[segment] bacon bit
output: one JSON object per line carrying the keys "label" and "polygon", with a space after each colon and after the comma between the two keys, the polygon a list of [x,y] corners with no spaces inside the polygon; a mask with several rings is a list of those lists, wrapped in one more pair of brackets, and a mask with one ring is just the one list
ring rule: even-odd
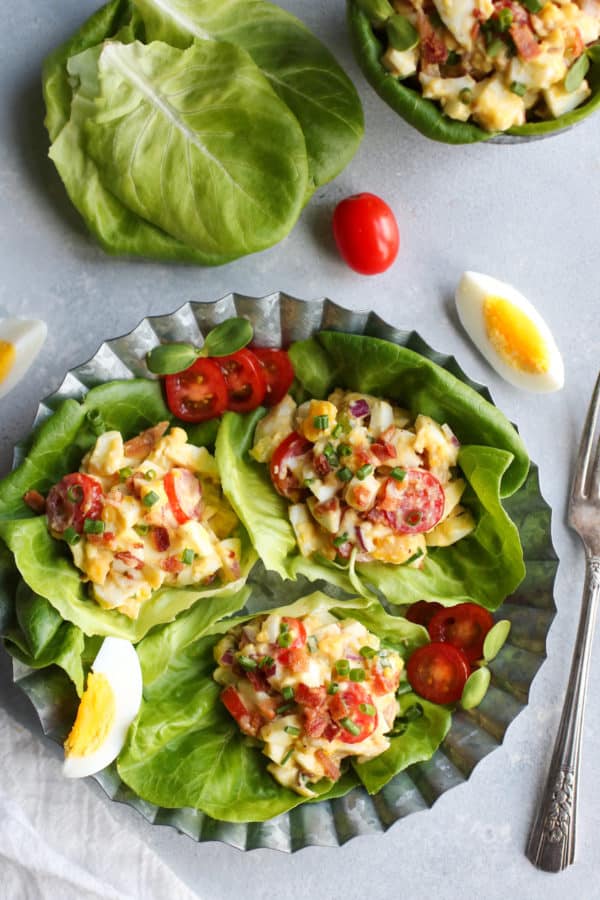
{"label": "bacon bit", "polygon": [[324,706],[327,701],[326,687],[322,686],[314,688],[309,687],[301,682],[297,687],[295,693],[295,698],[296,702],[300,703],[307,707],[314,709],[318,709]]}
{"label": "bacon bit", "polygon": [[115,559],[116,559],[122,562],[127,566],[138,570],[143,568],[144,562],[129,551],[122,551],[115,553]]}
{"label": "bacon bit", "polygon": [[124,453],[127,458],[143,458],[148,456],[169,427],[169,421],[164,421],[142,432],[138,435],[124,443]]}
{"label": "bacon bit", "polygon": [[381,463],[394,458],[396,454],[395,447],[390,443],[381,439],[375,442],[371,446],[371,451]]}
{"label": "bacon bit", "polygon": [[325,455],[321,453],[316,455],[314,461],[314,466],[315,470],[319,476],[324,477],[331,472],[331,466]]}
{"label": "bacon bit", "polygon": [[36,490],[28,490],[23,496],[23,500],[35,513],[41,514],[45,512],[46,508],[46,500],[42,494]]}
{"label": "bacon bit", "polygon": [[333,547],[337,555],[343,559],[349,559],[352,553],[353,545],[350,541],[347,541],[338,547]]}
{"label": "bacon bit", "polygon": [[358,484],[351,487],[352,499],[355,506],[362,511],[366,510],[372,501],[372,494],[370,490],[367,486]]}
{"label": "bacon bit", "polygon": [[330,719],[326,712],[308,707],[303,710],[303,719],[304,731],[307,736],[317,738],[321,737],[330,723]]}
{"label": "bacon bit", "polygon": [[254,670],[248,670],[243,672],[247,679],[251,684],[254,689],[258,692],[268,693],[270,689],[270,686],[263,672]]}
{"label": "bacon bit", "polygon": [[329,711],[331,716],[334,720],[338,720],[347,715],[347,708],[343,699],[338,692],[337,694],[332,695],[329,701]]}
{"label": "bacon bit", "polygon": [[259,712],[265,721],[271,721],[275,718],[278,701],[272,697],[262,699],[257,697],[255,701]]}
{"label": "bacon bit", "polygon": [[[114,540],[115,536],[115,532],[105,531],[102,535],[102,539],[104,543],[109,543]],[[133,547],[143,547],[143,544],[134,544]]]}
{"label": "bacon bit", "polygon": [[417,29],[420,37],[422,57],[426,64],[436,64],[445,63],[448,56],[448,50],[442,38],[434,29],[429,18],[422,10],[418,10],[417,15]]}
{"label": "bacon bit", "polygon": [[243,714],[238,721],[239,726],[241,731],[246,734],[253,737],[257,736],[264,723],[262,717],[257,713],[254,712]]}
{"label": "bacon bit", "polygon": [[326,740],[331,741],[337,737],[340,732],[340,728],[332,722],[331,722],[324,731],[323,736]]}
{"label": "bacon bit", "polygon": [[163,570],[169,573],[176,574],[180,573],[183,569],[184,565],[180,559],[176,555],[172,555],[161,561],[160,566]]}
{"label": "bacon bit", "polygon": [[354,458],[356,462],[359,466],[372,464],[374,461],[371,453],[369,449],[361,448],[356,448],[354,451]]}
{"label": "bacon bit", "polygon": [[315,752],[315,758],[321,765],[325,773],[326,777],[333,781],[337,781],[340,776],[340,768],[329,755],[320,749]]}
{"label": "bacon bit", "polygon": [[280,651],[277,655],[278,662],[283,666],[289,668],[292,672],[296,673],[305,671],[308,666],[308,652],[303,648],[297,648],[292,647]]}
{"label": "bacon bit", "polygon": [[170,547],[170,539],[168,530],[162,526],[155,526],[152,530],[152,538],[155,549],[159,552],[164,552]]}
{"label": "bacon bit", "polygon": [[509,32],[514,42],[520,57],[526,61],[533,59],[540,54],[540,47],[531,28],[528,24],[522,24],[515,22],[510,27]]}

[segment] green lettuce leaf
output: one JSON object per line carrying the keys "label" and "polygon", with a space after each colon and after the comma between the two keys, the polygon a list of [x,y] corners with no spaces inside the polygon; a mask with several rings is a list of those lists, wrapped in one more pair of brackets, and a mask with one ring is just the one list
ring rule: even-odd
{"label": "green lettuce leaf", "polygon": [[470,487],[462,499],[476,517],[476,531],[449,548],[431,548],[421,569],[375,562],[356,565],[357,581],[348,570],[317,557],[306,559],[299,554],[287,512],[287,504],[272,487],[267,467],[255,462],[248,454],[259,412],[250,417],[226,416],[217,441],[216,455],[220,469],[224,474],[223,489],[248,529],[254,547],[267,568],[294,579],[299,573],[312,580],[323,578],[352,593],[358,588],[363,593],[379,592],[394,604],[406,604],[425,597],[443,602],[475,601],[493,610],[515,589],[526,573],[518,531],[502,507],[501,498],[510,496],[521,486],[528,473],[529,460],[523,444],[514,428],[499,410],[449,372],[414,351],[380,339],[334,332],[322,332],[315,338],[293,344],[289,352],[295,368],[298,390],[310,396],[324,397],[336,386],[387,396],[416,415],[421,412],[449,425],[463,443],[458,460]]}
{"label": "green lettuce leaf", "polygon": [[[307,800],[278,784],[267,771],[268,761],[256,743],[243,735],[218,698],[222,688],[211,678],[216,665],[212,651],[220,636],[231,627],[231,621],[214,623],[199,640],[194,634],[196,609],[143,640],[137,647],[144,674],[145,691],[141,710],[118,760],[119,775],[142,799],[167,807],[191,806],[225,822],[265,821]],[[399,650],[403,657],[429,640],[425,629],[402,618],[388,615],[378,604],[372,605],[362,598],[346,601],[342,609],[333,598],[317,592],[279,609],[289,616],[301,616],[320,608],[328,609],[339,618],[356,618],[382,636],[385,644]],[[449,727],[450,713],[442,707],[432,709],[393,740],[393,745],[384,755],[387,760],[371,770],[374,761],[354,768],[365,785],[383,784],[404,767],[432,755]],[[337,785],[323,779],[316,787],[322,800],[343,794],[358,783],[350,771]],[[253,618],[256,614],[234,619],[236,623]],[[403,709],[409,704],[402,700]]]}
{"label": "green lettuce leaf", "polygon": [[[35,516],[22,499],[25,492],[33,488],[44,493],[64,475],[78,468],[82,457],[94,444],[96,436],[90,425],[90,419],[100,416],[106,430],[116,430],[129,437],[158,422],[172,419],[163,399],[159,382],[142,379],[106,383],[90,390],[82,402],[67,400],[36,430],[22,464],[0,483],[0,536],[13,556],[14,563],[26,583],[36,595],[47,600],[62,618],[76,626],[86,635],[113,635],[137,642],[155,625],[169,621],[199,600],[212,597],[219,598],[214,618],[235,611],[243,605],[245,595],[239,592],[256,558],[245,531],[241,528],[242,550],[241,578],[231,583],[214,582],[206,587],[165,587],[155,592],[143,606],[137,619],[133,620],[114,610],[103,609],[89,598],[66,544],[51,537],[47,529],[45,516]],[[3,606],[11,607],[11,585],[6,577],[0,583]]]}

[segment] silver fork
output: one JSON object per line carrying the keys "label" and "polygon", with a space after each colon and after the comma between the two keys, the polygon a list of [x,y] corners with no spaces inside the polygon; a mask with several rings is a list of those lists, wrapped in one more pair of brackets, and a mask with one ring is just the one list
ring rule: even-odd
{"label": "silver fork", "polygon": [[562,715],[546,784],[535,820],[530,833],[526,853],[533,864],[546,871],[555,872],[564,869],[574,861],[576,812],[581,744],[589,665],[596,616],[600,591],[600,438],[595,438],[600,406],[600,374],[595,387],[581,441],[570,498],[568,520],[570,525],[579,535],[584,545],[586,557],[586,573],[579,624]]}

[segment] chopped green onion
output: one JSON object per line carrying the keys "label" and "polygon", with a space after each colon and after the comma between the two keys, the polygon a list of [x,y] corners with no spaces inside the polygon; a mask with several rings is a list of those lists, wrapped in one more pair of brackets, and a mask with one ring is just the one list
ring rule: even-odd
{"label": "chopped green onion", "polygon": [[395,467],[390,471],[390,476],[394,479],[401,482],[405,479],[406,475],[406,470],[400,467]]}
{"label": "chopped green onion", "polygon": [[67,490],[67,496],[69,500],[73,503],[78,504],[82,502],[83,498],[83,488],[79,485],[71,485]]}
{"label": "chopped green onion", "polygon": [[355,736],[359,735],[362,729],[357,725],[348,717],[345,717],[340,720],[340,725],[346,730]]}
{"label": "chopped green onion", "polygon": [[81,536],[75,530],[75,529],[70,526],[65,529],[63,533],[63,537],[68,544],[72,546],[76,544],[81,540]]}
{"label": "chopped green onion", "polygon": [[512,11],[508,8],[502,8],[498,14],[498,24],[499,30],[504,32],[509,29],[512,24],[513,20],[513,15]]}
{"label": "chopped green onion", "polygon": [[288,631],[282,631],[278,637],[277,641],[280,647],[285,648],[289,647],[293,641],[293,635]]}
{"label": "chopped green onion", "polygon": [[334,447],[331,443],[328,443],[324,449],[323,454],[331,466],[338,466],[338,457]]}
{"label": "chopped green onion", "polygon": [[335,427],[332,432],[332,436],[335,438],[339,438],[344,432],[343,426],[339,422]]}
{"label": "chopped green onion", "polygon": [[356,471],[356,476],[359,480],[363,480],[373,473],[374,469],[373,464],[364,464]]}
{"label": "chopped green onion", "polygon": [[132,475],[133,471],[131,467],[127,466],[119,469],[119,476],[121,481],[124,481]]}
{"label": "chopped green onion", "polygon": [[292,746],[286,753],[282,758],[280,764],[282,766],[286,765],[285,764],[289,759],[294,751],[294,749]]}
{"label": "chopped green onion", "polygon": [[405,564],[408,564],[417,560],[423,556],[424,552],[420,547],[412,556],[407,559]]}
{"label": "chopped green onion", "polygon": [[335,668],[337,673],[341,675],[347,675],[350,669],[349,665],[349,661],[346,659],[340,659],[335,662]]}
{"label": "chopped green onion", "polygon": [[346,457],[352,455],[353,451],[351,447],[347,444],[340,444],[337,449],[337,454],[339,458]]}
{"label": "chopped green onion", "polygon": [[326,430],[329,426],[329,419],[328,415],[321,415],[313,417],[313,425],[315,429],[320,430]]}
{"label": "chopped green onion", "polygon": [[341,467],[336,473],[338,479],[343,482],[348,482],[352,479],[353,475],[352,471],[347,467]]}
{"label": "chopped green onion", "polygon": [[287,712],[294,707],[294,702],[288,702],[283,704],[276,708],[276,714],[278,715],[283,714]]}
{"label": "chopped green onion", "polygon": [[377,655],[378,651],[373,648],[366,645],[360,648],[359,653],[363,658],[370,659]]}
{"label": "chopped green onion", "polygon": [[284,727],[284,731],[288,734],[295,736],[296,736],[300,735],[301,729],[295,726],[288,725]]}
{"label": "chopped green onion", "polygon": [[294,690],[292,686],[285,686],[282,690],[282,695],[285,700],[292,700],[294,697]]}
{"label": "chopped green onion", "polygon": [[490,58],[493,58],[499,54],[506,46],[504,42],[500,38],[496,38],[491,41],[486,50],[487,54]]}
{"label": "chopped green onion", "polygon": [[307,639],[307,646],[308,650],[311,654],[317,651],[318,647],[318,643],[317,639],[315,635],[310,635]]}
{"label": "chopped green onion", "polygon": [[195,551],[190,548],[186,548],[182,554],[181,560],[184,565],[191,565],[196,557]]}
{"label": "chopped green onion", "polygon": [[527,86],[522,83],[517,81],[513,81],[510,86],[510,91],[518,96],[523,97],[527,90]]}
{"label": "chopped green onion", "polygon": [[[471,89],[467,88],[463,88],[459,93],[459,98],[462,103],[467,105],[471,102],[472,98],[472,93]],[[402,477],[397,479],[402,481],[405,476],[405,472],[400,469],[397,471],[403,472]],[[392,471],[392,477],[396,477]]]}
{"label": "chopped green onion", "polygon": [[316,479],[312,477],[308,477],[310,478],[305,478],[303,483],[305,487],[309,487]]}
{"label": "chopped green onion", "polygon": [[359,703],[359,710],[363,713],[369,716],[374,716],[376,712],[376,707],[369,703]]}
{"label": "chopped green onion", "polygon": [[527,9],[530,13],[538,13],[543,7],[543,3],[540,3],[539,0],[521,0],[522,3]]}
{"label": "chopped green onion", "polygon": [[237,657],[237,661],[243,669],[248,670],[253,670],[257,668],[257,664],[256,660],[244,655],[240,655]]}
{"label": "chopped green onion", "polygon": [[334,538],[332,542],[334,547],[339,548],[349,540],[349,536],[345,531],[344,533]]}
{"label": "chopped green onion", "polygon": [[155,479],[157,474],[155,470],[153,469],[148,469],[144,474],[145,479],[149,481],[153,480]]}
{"label": "chopped green onion", "polygon": [[443,21],[437,9],[433,9],[429,14],[429,19],[432,25],[437,28],[445,27]]}
{"label": "chopped green onion", "polygon": [[86,518],[84,522],[84,526],[83,529],[85,533],[90,534],[102,534],[105,530],[105,525],[104,521],[98,519]]}
{"label": "chopped green onion", "polygon": [[289,623],[283,620],[282,620],[280,624],[280,633],[288,632],[289,630]]}
{"label": "chopped green onion", "polygon": [[272,656],[266,655],[261,659],[259,663],[259,667],[264,668],[269,667],[273,665],[275,661]]}
{"label": "chopped green onion", "polygon": [[141,536],[147,535],[150,530],[150,525],[141,522],[134,525],[134,530]]}
{"label": "chopped green onion", "polygon": [[328,686],[327,687],[327,694],[332,695],[336,694],[339,690],[339,684],[336,682],[330,682]]}
{"label": "chopped green onion", "polygon": [[365,670],[362,668],[352,668],[349,673],[349,677],[351,681],[356,682],[361,682],[365,680],[366,676]]}
{"label": "chopped green onion", "polygon": [[156,504],[160,499],[158,494],[153,491],[149,491],[144,497],[142,502],[145,506],[150,507]]}

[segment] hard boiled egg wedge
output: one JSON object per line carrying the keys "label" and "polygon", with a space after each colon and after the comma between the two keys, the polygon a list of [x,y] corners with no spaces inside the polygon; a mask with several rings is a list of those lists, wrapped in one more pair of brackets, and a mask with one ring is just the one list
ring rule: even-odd
{"label": "hard boiled egg wedge", "polygon": [[0,319],[0,398],[12,390],[25,374],[37,356],[46,338],[47,332],[47,325],[42,320],[29,320],[13,318]]}
{"label": "hard boiled egg wedge", "polygon": [[129,729],[139,709],[142,697],[142,678],[139,660],[133,645],[128,641],[118,638],[106,637],[91,668],[73,727],[65,742],[64,776],[74,778],[85,777],[103,769],[117,757],[123,746]]}
{"label": "hard boiled egg wedge", "polygon": [[484,274],[467,271],[462,276],[457,288],[455,298],[459,317],[464,328],[476,346],[496,371],[512,385],[534,392],[550,392],[560,390],[564,383],[564,366],[559,350],[547,325],[532,304],[512,286]]}

